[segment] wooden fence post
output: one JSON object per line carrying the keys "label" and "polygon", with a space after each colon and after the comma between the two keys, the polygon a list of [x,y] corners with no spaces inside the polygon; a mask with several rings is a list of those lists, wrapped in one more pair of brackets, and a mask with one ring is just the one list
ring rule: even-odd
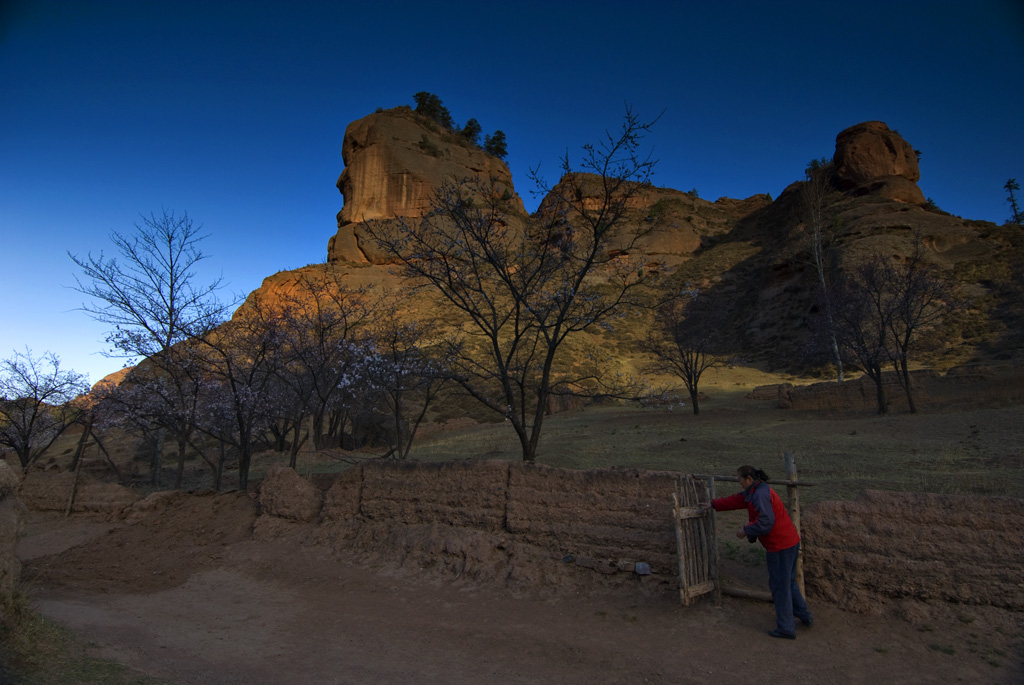
{"label": "wooden fence post", "polygon": [[88,441],[91,434],[93,419],[91,415],[83,429],[83,432],[79,440],[72,460],[73,466],[73,479],[64,516],[65,519],[71,515],[77,491],[84,454],[87,447],[92,444]]}
{"label": "wooden fence post", "polygon": [[[710,519],[710,538],[711,552],[710,556],[711,568],[711,576],[714,581],[714,601],[716,606],[721,606],[722,596],[722,590],[719,575],[719,553],[717,541],[717,522],[715,508],[709,509]],[[715,488],[713,476],[706,476],[708,499],[709,503],[715,499]]]}
{"label": "wooden fence post", "polygon": [[[798,482],[797,470],[794,453],[784,453],[785,465],[788,480],[795,485],[787,485],[787,491],[789,503],[789,511],[793,524],[800,536],[801,530],[799,496],[799,488],[794,484]],[[796,578],[801,594],[806,595],[805,591],[802,556],[803,558],[803,551],[802,544],[797,556],[796,571]]]}

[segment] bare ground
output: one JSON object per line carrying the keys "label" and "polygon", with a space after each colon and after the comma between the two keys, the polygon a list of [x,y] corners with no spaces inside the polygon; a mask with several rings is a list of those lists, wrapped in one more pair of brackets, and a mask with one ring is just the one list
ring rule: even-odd
{"label": "bare ground", "polygon": [[114,659],[144,673],[174,683],[653,683],[762,682],[1011,683],[1024,681],[1023,616],[988,608],[939,604],[897,608],[872,615],[847,613],[812,600],[816,623],[812,629],[799,628],[797,641],[774,640],[765,633],[775,622],[770,604],[727,598],[717,608],[710,599],[684,609],[671,596],[600,592],[568,595],[520,594],[397,565],[336,558],[324,548],[304,547],[294,537],[270,542],[251,538],[255,509],[245,494],[226,494],[185,504],[133,525],[33,513],[19,547],[27,586],[38,609],[89,642],[91,654]]}

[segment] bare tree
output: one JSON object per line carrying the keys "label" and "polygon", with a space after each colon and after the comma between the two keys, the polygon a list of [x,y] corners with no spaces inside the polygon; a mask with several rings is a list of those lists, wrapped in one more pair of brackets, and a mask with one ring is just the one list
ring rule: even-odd
{"label": "bare tree", "polygon": [[659,307],[656,316],[656,328],[639,346],[654,357],[648,368],[649,372],[675,375],[683,381],[688,391],[694,416],[699,414],[699,383],[704,371],[724,363],[713,351],[720,335],[722,323],[721,310],[710,296],[696,289],[686,290],[662,303]]}
{"label": "bare tree", "polygon": [[836,333],[836,325],[832,309],[833,299],[829,293],[835,268],[834,234],[835,222],[831,221],[827,213],[828,196],[832,189],[833,164],[828,158],[812,160],[805,170],[806,180],[802,190],[803,203],[809,242],[810,262],[816,276],[818,299],[822,308],[822,316],[826,336],[836,370],[837,382],[844,382],[843,361]]}
{"label": "bare tree", "polygon": [[[837,299],[836,307],[840,344],[861,366],[876,385],[876,396],[879,414],[887,413],[887,402],[882,374],[891,365],[907,397],[911,413],[916,413],[917,409],[912,390],[910,367],[912,353],[919,348],[924,333],[933,332],[955,309],[951,285],[938,272],[936,268],[925,261],[921,235],[915,235],[911,254],[903,260],[875,254],[856,268],[851,278],[847,279]],[[937,342],[936,335],[931,335],[932,345]]]}
{"label": "bare tree", "polygon": [[[289,385],[297,401],[305,404],[311,420],[313,444],[318,449],[325,447],[328,440],[338,439],[349,416],[344,405],[346,375],[350,373],[358,360],[366,327],[374,315],[377,302],[370,290],[350,287],[344,281],[344,273],[330,264],[319,266],[302,274],[294,288],[282,297],[281,307],[282,325],[287,337],[282,344],[288,361],[281,380]],[[302,417],[292,417],[297,420],[301,424]]]}
{"label": "bare tree", "polygon": [[443,355],[452,349],[438,340],[438,327],[432,322],[402,320],[394,308],[389,308],[374,327],[372,335],[372,353],[362,362],[363,372],[369,384],[378,389],[382,403],[393,422],[389,455],[402,460],[407,458],[417,431],[431,405],[449,380],[448,361]]}
{"label": "bare tree", "polygon": [[179,217],[165,211],[159,216],[152,214],[130,234],[112,233],[110,237],[122,260],[89,254],[84,258],[68,254],[82,272],[85,282],[76,276],[76,290],[94,299],[80,308],[98,321],[114,326],[107,340],[113,345],[110,355],[134,359],[159,355],[180,342],[204,334],[221,321],[229,305],[218,301],[216,294],[224,286],[220,278],[203,287],[196,283],[196,267],[205,258],[198,244],[208,236],[199,233],[203,227],[194,225],[187,213]]}
{"label": "bare tree", "polygon": [[260,440],[280,413],[279,406],[282,398],[278,394],[279,386],[274,382],[283,358],[284,336],[281,319],[275,309],[265,304],[263,295],[256,293],[240,313],[203,339],[205,382],[201,398],[202,418],[199,429],[236,448],[239,455],[239,489],[246,491],[252,457]]}
{"label": "bare tree", "polygon": [[[80,307],[95,319],[114,327],[107,337],[112,349],[108,354],[134,361],[145,359],[146,363],[136,371],[134,381],[138,399],[150,398],[145,388],[147,383],[162,402],[148,404],[145,411],[148,425],[171,432],[178,445],[178,481],[183,468],[186,448],[195,429],[195,408],[198,395],[196,371],[195,341],[210,331],[222,320],[229,305],[219,301],[216,295],[223,285],[219,278],[204,287],[197,284],[197,266],[205,258],[199,244],[206,237],[185,213],[178,217],[164,210],[161,215],[149,214],[132,234],[111,233],[111,238],[120,258],[88,255],[84,258],[68,254],[82,272],[83,279],[76,276],[77,290],[93,299]],[[158,448],[154,455],[153,482],[159,484],[161,468]],[[162,434],[156,442],[162,446]]]}
{"label": "bare tree", "polygon": [[912,390],[910,370],[910,362],[913,352],[921,347],[921,342],[926,336],[933,345],[938,341],[937,329],[957,309],[950,281],[941,275],[936,267],[925,261],[921,236],[916,234],[910,256],[887,272],[894,295],[894,311],[889,320],[889,358],[906,395],[911,413],[916,413],[917,409]]}
{"label": "bare tree", "polygon": [[[466,339],[456,348],[463,352],[454,360],[454,379],[472,396],[508,420],[520,440],[524,461],[535,461],[548,398],[554,393],[567,392],[578,378],[558,370],[559,351],[570,336],[606,323],[629,302],[646,277],[643,268],[627,256],[638,239],[652,227],[640,221],[632,231],[621,226],[628,209],[648,185],[655,162],[639,153],[640,142],[653,123],[643,123],[628,109],[620,133],[607,133],[601,144],[585,146],[580,170],[574,169],[567,154],[562,161],[563,180],[552,189],[534,172],[540,190],[549,193],[540,212],[529,219],[515,213],[509,201],[512,193],[497,180],[471,179],[443,185],[436,193],[431,212],[420,220],[369,221],[367,230],[380,248],[403,265],[406,275],[435,292],[466,319]],[[614,238],[616,251],[609,251]]]}
{"label": "bare tree", "polygon": [[881,255],[874,255],[870,260],[860,265],[835,288],[830,296],[835,317],[837,335],[841,349],[848,358],[856,362],[875,383],[878,414],[888,413],[888,403],[885,392],[883,375],[888,362],[887,339],[890,322],[894,309],[891,293],[887,285],[886,271],[889,266]]}
{"label": "bare tree", "polygon": [[173,440],[176,447],[175,489],[181,489],[187,451],[197,430],[200,417],[200,403],[204,382],[204,373],[200,349],[196,340],[187,340],[178,344],[158,356],[159,365],[146,360],[132,369],[119,384],[95,388],[99,425],[104,429],[117,428],[132,431],[152,440],[153,446],[150,465],[150,480],[152,485],[161,485],[162,455],[167,435]]}
{"label": "bare tree", "polygon": [[86,377],[71,370],[62,370],[58,356],[48,352],[37,359],[27,347],[24,353],[14,352],[13,356],[0,361],[0,444],[10,448],[18,455],[21,466],[25,469],[39,458],[81,413],[81,408],[73,405],[74,398],[89,391]]}

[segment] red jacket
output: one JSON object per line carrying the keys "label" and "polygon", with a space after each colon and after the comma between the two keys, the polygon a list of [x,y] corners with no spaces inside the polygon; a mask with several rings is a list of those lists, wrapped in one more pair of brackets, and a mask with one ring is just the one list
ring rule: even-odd
{"label": "red jacket", "polygon": [[758,479],[747,489],[734,495],[714,499],[711,504],[715,510],[720,511],[747,508],[750,523],[742,529],[751,538],[756,537],[768,552],[777,552],[792,547],[800,542],[800,538],[781,499],[770,486]]}

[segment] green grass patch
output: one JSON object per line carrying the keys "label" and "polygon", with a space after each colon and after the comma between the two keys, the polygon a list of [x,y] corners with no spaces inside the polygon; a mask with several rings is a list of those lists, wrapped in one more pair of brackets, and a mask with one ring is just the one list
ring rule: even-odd
{"label": "green grass patch", "polygon": [[68,630],[34,612],[23,594],[16,594],[12,601],[0,608],[0,682],[15,685],[45,683],[49,685],[82,685],[89,684],[120,685],[149,685],[165,682],[138,673],[127,667],[112,661],[94,656],[89,653],[92,647],[79,641]]}

